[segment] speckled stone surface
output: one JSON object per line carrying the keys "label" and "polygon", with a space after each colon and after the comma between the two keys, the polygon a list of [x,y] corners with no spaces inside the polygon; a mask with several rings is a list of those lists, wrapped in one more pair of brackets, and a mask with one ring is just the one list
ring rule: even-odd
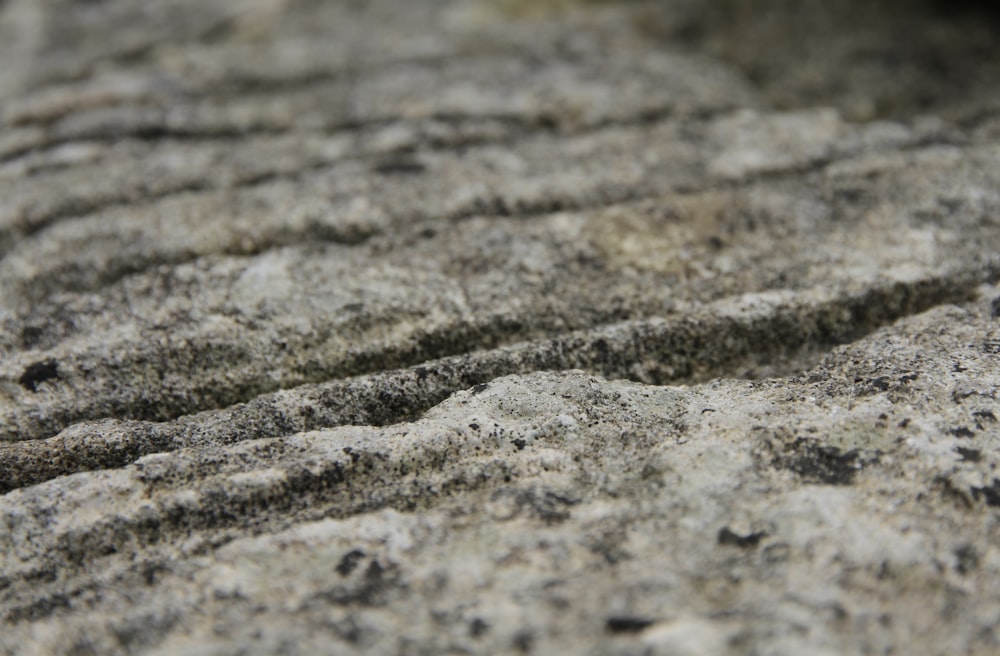
{"label": "speckled stone surface", "polygon": [[1000,362],[1000,20],[986,3],[765,1],[383,0],[368,1],[0,1],[0,484],[0,654],[584,653],[589,654],[993,654],[1000,650]]}

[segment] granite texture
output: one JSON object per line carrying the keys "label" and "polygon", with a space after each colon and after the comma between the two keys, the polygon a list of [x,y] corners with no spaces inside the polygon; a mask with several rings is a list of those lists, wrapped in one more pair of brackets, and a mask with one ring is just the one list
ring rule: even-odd
{"label": "granite texture", "polygon": [[0,654],[542,653],[631,654],[991,654],[1000,651],[1000,318],[1000,20],[987,3],[643,0],[171,1],[0,1],[0,494]]}

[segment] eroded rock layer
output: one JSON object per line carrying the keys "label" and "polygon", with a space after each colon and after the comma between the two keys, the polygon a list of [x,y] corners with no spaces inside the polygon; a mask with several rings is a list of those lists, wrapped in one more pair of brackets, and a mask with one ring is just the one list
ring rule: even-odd
{"label": "eroded rock layer", "polygon": [[0,455],[0,653],[613,653],[617,654],[994,653],[1000,648],[998,422],[1000,415],[1000,65],[997,16],[979,3],[742,2],[408,1],[90,2],[7,0],[0,4]]}

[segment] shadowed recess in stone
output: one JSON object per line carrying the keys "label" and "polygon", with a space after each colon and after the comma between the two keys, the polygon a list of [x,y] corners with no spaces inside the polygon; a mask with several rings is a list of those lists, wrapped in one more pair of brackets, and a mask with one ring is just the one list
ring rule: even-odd
{"label": "shadowed recess in stone", "polygon": [[505,375],[547,370],[582,369],[610,378],[622,378],[656,384],[697,380],[720,375],[755,376],[760,369],[774,374],[804,367],[833,346],[859,337],[892,320],[944,303],[968,300],[979,277],[966,273],[909,286],[900,284],[825,303],[805,301],[793,295],[747,296],[735,302],[719,303],[701,318],[632,322],[428,362],[410,368],[287,390],[259,397],[243,405],[163,423],[127,421],[78,424],[53,438],[0,445],[0,492],[74,472],[123,466],[146,454],[194,446],[219,445],[345,424],[384,425],[411,419],[454,392]]}

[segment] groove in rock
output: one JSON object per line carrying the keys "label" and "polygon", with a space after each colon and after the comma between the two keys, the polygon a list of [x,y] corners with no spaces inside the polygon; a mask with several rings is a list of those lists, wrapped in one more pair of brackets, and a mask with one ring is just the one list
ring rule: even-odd
{"label": "groove in rock", "polygon": [[1000,279],[1000,262],[985,269],[968,270],[909,283],[892,283],[824,302],[750,295],[743,310],[730,299],[712,304],[705,312],[681,318],[631,321],[483,351],[472,351],[474,344],[463,345],[468,352],[393,371],[385,371],[268,394],[229,408],[209,411],[165,423],[109,420],[72,426],[55,437],[0,445],[0,494],[74,472],[122,467],[146,454],[284,435],[340,425],[387,425],[412,419],[457,391],[507,375],[549,370],[579,369],[609,378],[620,378],[658,385],[736,376],[749,367],[766,364],[786,375],[802,369],[801,360],[811,363],[834,346],[853,341],[895,320],[947,303],[962,303],[974,297],[977,285]]}
{"label": "groove in rock", "polygon": [[[130,261],[118,267],[83,277],[72,264],[52,269],[18,288],[18,293],[29,300],[38,301],[56,291],[89,292],[117,283],[128,276],[164,265],[181,265],[211,254],[226,255],[256,255],[280,248],[319,241],[357,246],[377,235],[376,231],[359,236],[326,231],[320,234],[308,230],[301,234],[275,238],[262,248],[249,251],[242,249],[221,250],[210,253],[182,254],[172,257],[153,252],[141,263]],[[412,225],[425,221],[431,227],[436,219],[457,222],[478,216],[490,216],[496,218],[531,218],[555,212],[607,209],[622,203],[668,198],[669,194],[644,192],[640,190],[626,190],[601,199],[598,203],[587,202],[585,193],[578,199],[563,197],[544,198],[534,203],[510,207],[503,196],[476,199],[476,203],[448,216],[435,215],[431,220],[419,214],[399,217],[398,223]],[[408,146],[395,151],[356,154],[332,161],[317,162],[292,171],[262,172],[223,186],[202,181],[144,195],[143,202],[155,203],[186,193],[216,193],[221,191],[246,190],[277,181],[296,180],[306,173],[321,171],[349,162],[376,162],[387,155],[412,151]],[[733,180],[709,181],[702,185],[684,185],[675,192],[687,194],[713,189],[740,189],[761,182],[772,182],[823,170],[830,165],[851,159],[856,153],[848,152],[838,155],[829,155],[805,162],[772,170],[762,171]],[[134,207],[132,197],[81,207],[71,205],[21,229],[23,237],[30,237],[64,221],[86,218],[100,212],[125,206]],[[487,138],[467,140],[451,144],[437,144],[431,152],[450,152],[473,146],[501,144],[511,145],[538,135],[528,130],[499,141]],[[646,120],[657,123],[669,120],[673,113],[667,112],[639,118],[634,122],[602,124],[591,129],[576,131],[566,137],[581,137],[610,128],[644,126]],[[908,152],[934,145],[953,143],[944,138],[932,137],[894,147],[901,152]],[[710,112],[696,122],[708,121],[726,112]],[[465,120],[464,117],[449,117],[442,115],[430,120]],[[0,257],[5,253],[2,230],[0,230]],[[11,246],[14,240],[6,234]]]}
{"label": "groove in rock", "polygon": [[[213,184],[210,180],[185,181],[157,192],[142,191],[142,202],[155,202],[189,192],[247,189],[278,180],[293,180],[309,172],[321,170],[352,161],[367,162],[399,152],[410,152],[414,146],[407,145],[398,150],[373,153],[362,153],[332,160],[307,164],[294,170],[262,172],[230,184]],[[15,238],[31,237],[46,229],[63,221],[84,217],[112,209],[133,206],[138,192],[126,190],[123,195],[105,200],[74,199],[22,225],[0,230],[0,249],[0,257],[14,245]],[[502,144],[513,145],[541,134],[552,133],[555,129],[543,122],[523,121],[520,117],[507,115],[487,116],[465,116],[450,114],[428,116],[422,123],[463,124],[477,122],[506,125],[508,133],[501,139],[482,137],[461,140],[455,143],[427,143],[433,152],[452,152],[471,147]],[[48,147],[56,147],[79,141],[112,143],[124,138],[140,141],[158,142],[167,139],[179,142],[245,138],[255,135],[267,136],[296,132],[293,127],[275,130],[260,127],[249,130],[235,129],[231,132],[215,130],[205,133],[169,129],[117,134],[105,139],[98,135],[86,135],[50,142]],[[611,128],[641,126],[670,119],[672,112],[654,113],[655,118],[640,116],[636,122],[618,121],[588,127],[563,136],[582,137]],[[329,135],[350,133],[382,127],[399,122],[398,117],[343,123],[323,132]],[[25,153],[16,154],[0,160],[1,164]]]}

